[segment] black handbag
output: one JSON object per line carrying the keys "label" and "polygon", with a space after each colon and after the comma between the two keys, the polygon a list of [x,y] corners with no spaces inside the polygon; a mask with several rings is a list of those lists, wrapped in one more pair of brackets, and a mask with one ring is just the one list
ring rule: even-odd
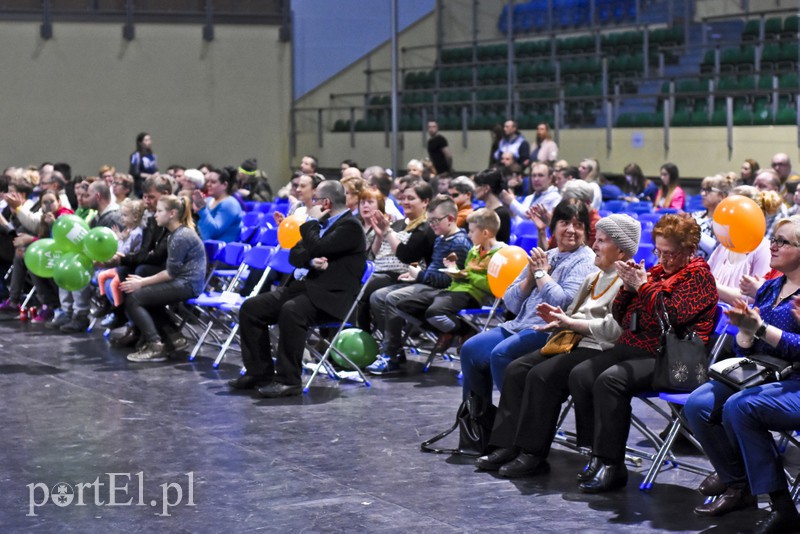
{"label": "black handbag", "polygon": [[692,330],[688,330],[681,338],[671,324],[664,304],[662,295],[658,295],[656,304],[657,308],[656,313],[662,328],[662,345],[660,353],[656,359],[654,374],[652,384],[654,390],[665,391],[690,392],[708,380],[707,371],[707,353],[705,345],[701,338]]}
{"label": "black handbag", "polygon": [[762,354],[749,356],[745,358],[731,358],[716,363],[709,369],[709,377],[725,384],[737,390],[741,390],[785,379],[794,371],[793,364],[782,359]]}
{"label": "black handbag", "polygon": [[[487,451],[496,413],[496,408],[491,402],[472,394],[459,406],[455,422],[450,428],[423,442],[420,446],[421,451],[444,454],[450,454],[474,457],[483,456]],[[459,431],[459,444],[457,449],[443,449],[430,446],[451,434],[457,427]]]}

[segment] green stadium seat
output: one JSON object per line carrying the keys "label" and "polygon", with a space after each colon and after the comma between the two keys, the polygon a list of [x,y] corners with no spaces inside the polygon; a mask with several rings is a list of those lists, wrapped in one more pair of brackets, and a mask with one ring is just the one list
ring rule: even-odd
{"label": "green stadium seat", "polygon": [[691,126],[697,127],[708,126],[709,124],[709,120],[708,113],[706,109],[692,111],[689,121]]}
{"label": "green stadium seat", "polygon": [[746,109],[739,109],[734,112],[733,120],[734,126],[748,126],[753,124],[753,114],[750,110]]}
{"label": "green stadium seat", "polygon": [[726,109],[724,107],[714,110],[712,115],[710,124],[713,126],[725,126],[727,123],[727,116]]}
{"label": "green stadium seat", "polygon": [[789,72],[791,73],[786,73],[780,76],[779,81],[779,87],[782,89],[798,89],[798,74],[795,72]]}
{"label": "green stadium seat", "polygon": [[768,108],[764,107],[765,108],[757,109],[753,114],[753,125],[769,125],[773,123],[772,112]]}
{"label": "green stadium seat", "polygon": [[749,19],[745,24],[743,31],[741,35],[742,41],[754,41],[758,40],[760,31],[760,19]]}
{"label": "green stadium seat", "polygon": [[798,32],[800,31],[800,17],[797,15],[789,15],[784,21],[783,26],[783,30],[781,34],[782,39],[792,40],[796,41]]}
{"label": "green stadium seat", "polygon": [[765,39],[779,39],[783,28],[783,20],[779,17],[773,17],[765,20]]}
{"label": "green stadium seat", "polygon": [[683,127],[691,125],[691,112],[684,110],[680,111],[677,111],[673,114],[671,122],[671,126],[676,127]]}
{"label": "green stadium seat", "polygon": [[779,108],[776,118],[776,124],[781,125],[795,125],[797,122],[797,112],[793,107],[787,106]]}

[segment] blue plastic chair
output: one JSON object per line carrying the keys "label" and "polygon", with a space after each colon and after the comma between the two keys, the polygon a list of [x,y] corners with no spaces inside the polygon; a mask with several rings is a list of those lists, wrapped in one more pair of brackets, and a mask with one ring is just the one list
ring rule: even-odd
{"label": "blue plastic chair", "polygon": [[[235,282],[242,278],[246,267],[254,269],[266,269],[276,252],[277,247],[251,247],[246,253],[234,281],[226,287],[225,291],[216,293],[205,293],[193,299],[189,299],[187,303],[202,311],[208,320],[205,329],[198,339],[189,356],[189,360],[193,361],[202,346],[211,333],[214,325],[227,328],[227,315],[230,310],[229,304],[236,302],[240,303],[243,299],[235,291]],[[214,339],[218,341],[217,336],[213,335]]]}
{"label": "blue plastic chair", "polygon": [[638,250],[636,254],[633,259],[637,263],[644,260],[646,269],[650,268],[657,263],[657,259],[653,253],[654,249],[654,245],[651,243],[644,243],[640,242]]}
{"label": "blue plastic chair", "polygon": [[263,220],[264,216],[264,212],[252,211],[244,213],[242,220],[242,227],[256,227],[260,225]]}
{"label": "blue plastic chair", "polygon": [[[668,403],[672,411],[672,421],[667,430],[667,434],[658,450],[653,458],[652,464],[640,486],[640,490],[647,491],[651,489],[657,476],[664,464],[676,468],[683,468],[701,474],[708,474],[709,470],[687,463],[679,462],[671,452],[671,448],[680,430],[686,423],[682,413],[683,407],[691,393],[685,393],[659,392],[657,398]],[[718,303],[715,318],[715,325],[714,332],[718,337],[710,352],[709,366],[715,362],[724,345],[726,337],[732,329],[733,336],[739,330],[730,323],[724,311],[730,307],[723,303]],[[689,440],[701,451],[701,446],[694,438],[689,436]],[[652,407],[652,403],[646,403]]]}
{"label": "blue plastic chair", "polygon": [[262,227],[257,234],[254,239],[254,245],[269,246],[278,246],[278,227],[268,226],[266,227]]}
{"label": "blue plastic chair", "polygon": [[[220,311],[227,313],[232,319],[229,333],[212,365],[214,369],[218,368],[221,362],[234,340],[239,328],[238,317],[238,311],[245,300],[258,295],[267,279],[272,271],[276,271],[282,274],[289,274],[293,273],[295,268],[289,261],[289,256],[290,250],[276,247],[271,249],[276,251],[269,258],[268,262],[256,268],[265,270],[252,291],[247,297],[237,296],[237,298],[224,303],[219,307]],[[244,374],[246,368],[242,367],[241,373]],[[254,247],[258,250],[266,247]]]}
{"label": "blue plastic chair", "polygon": [[638,202],[632,202],[627,206],[628,211],[636,213],[653,213],[653,203],[649,201],[640,201]]}
{"label": "blue plastic chair", "polygon": [[618,213],[626,210],[628,206],[628,202],[624,200],[611,200],[604,202],[601,206],[601,208],[610,211],[614,213]]}
{"label": "blue plastic chair", "polygon": [[330,342],[326,342],[326,348],[324,353],[320,354],[317,348],[307,343],[307,348],[312,355],[318,358],[319,363],[306,383],[303,389],[304,394],[308,393],[311,384],[321,369],[324,368],[328,369],[328,375],[335,379],[338,376],[327,367],[327,361],[333,351],[348,363],[352,369],[358,373],[365,387],[370,387],[370,383],[363,371],[344,354],[335,348],[335,343],[342,331],[353,326],[349,320],[357,308],[359,302],[363,296],[366,286],[375,271],[375,264],[371,261],[367,261],[361,279],[361,287],[350,308],[342,321],[313,325],[309,329],[309,334],[314,330],[338,328],[336,333],[333,337]]}

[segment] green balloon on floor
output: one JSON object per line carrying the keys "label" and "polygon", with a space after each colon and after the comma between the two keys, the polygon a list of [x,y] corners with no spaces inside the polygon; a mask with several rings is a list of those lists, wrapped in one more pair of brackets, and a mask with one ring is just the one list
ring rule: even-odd
{"label": "green balloon on floor", "polygon": [[[378,345],[373,337],[369,333],[357,328],[350,328],[342,331],[333,346],[362,369],[376,360],[379,350]],[[340,366],[345,369],[351,369],[351,367],[344,358],[334,350],[331,354],[332,359]]]}

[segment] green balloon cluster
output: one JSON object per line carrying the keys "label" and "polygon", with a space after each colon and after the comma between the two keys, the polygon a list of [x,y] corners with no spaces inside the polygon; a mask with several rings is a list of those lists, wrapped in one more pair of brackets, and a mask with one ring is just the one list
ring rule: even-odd
{"label": "green balloon cluster", "polygon": [[29,271],[35,275],[44,278],[52,278],[59,287],[69,291],[79,290],[87,286],[93,276],[93,262],[105,262],[111,259],[117,251],[118,243],[116,236],[110,229],[103,227],[91,229],[83,219],[74,215],[63,215],[55,221],[52,231],[53,238],[43,238],[32,243],[25,252],[24,261]]}
{"label": "green balloon cluster", "polygon": [[346,369],[352,368],[347,362],[337,351],[343,354],[356,365],[363,368],[375,361],[379,352],[379,348],[375,340],[369,333],[357,328],[350,328],[342,331],[334,344],[334,349],[331,353],[332,359],[340,366]]}

